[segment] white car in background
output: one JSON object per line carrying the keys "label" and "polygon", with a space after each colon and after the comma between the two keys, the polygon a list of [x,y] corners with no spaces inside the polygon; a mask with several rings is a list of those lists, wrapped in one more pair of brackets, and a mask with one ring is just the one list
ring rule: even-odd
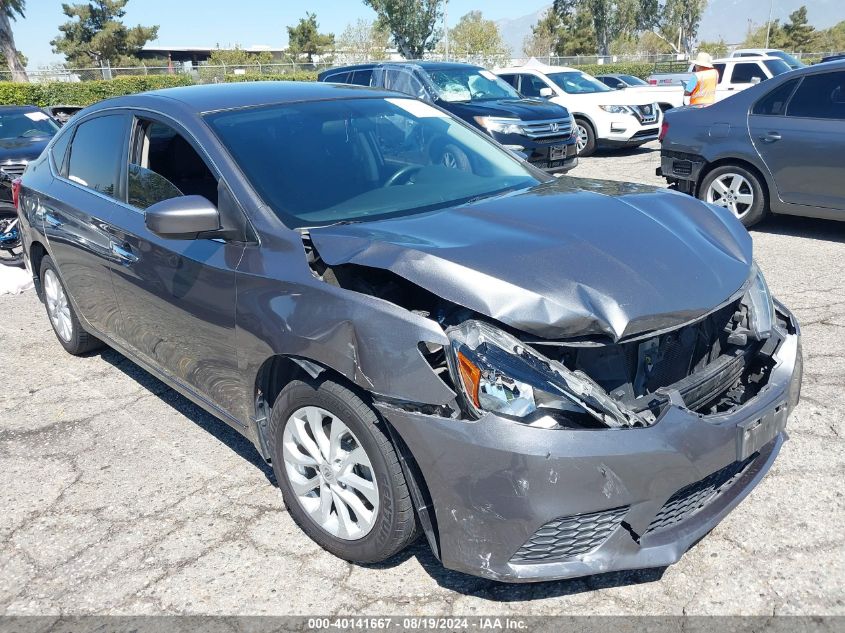
{"label": "white car in background", "polygon": [[610,88],[588,74],[576,69],[562,66],[546,66],[533,60],[523,66],[498,69],[493,72],[512,85],[525,97],[542,97],[567,108],[575,119],[579,134],[578,148],[580,156],[589,156],[599,147],[634,147],[657,139],[662,121],[662,113],[653,97]]}
{"label": "white car in background", "polygon": [[738,49],[732,52],[730,57],[734,58],[741,57],[776,57],[782,59],[792,70],[805,67],[805,64],[793,56],[779,49],[761,48],[747,48],[745,49]]}
{"label": "white car in background", "polygon": [[617,90],[623,90],[630,94],[637,94],[649,97],[656,102],[664,113],[670,109],[685,105],[684,87],[677,85],[668,85],[660,86],[652,85],[640,78],[629,74],[610,73],[610,74],[595,75],[597,79],[612,89]]}

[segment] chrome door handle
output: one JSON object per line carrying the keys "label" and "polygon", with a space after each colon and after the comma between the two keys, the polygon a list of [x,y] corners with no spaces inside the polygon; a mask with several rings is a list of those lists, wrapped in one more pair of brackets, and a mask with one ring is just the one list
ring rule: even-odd
{"label": "chrome door handle", "polygon": [[110,242],[110,249],[112,254],[125,265],[129,265],[138,261],[139,257],[131,252],[127,245],[122,246],[114,242]]}
{"label": "chrome door handle", "polygon": [[760,137],[760,140],[765,143],[772,143],[781,140],[782,138],[781,134],[777,132],[772,132],[767,133]]}

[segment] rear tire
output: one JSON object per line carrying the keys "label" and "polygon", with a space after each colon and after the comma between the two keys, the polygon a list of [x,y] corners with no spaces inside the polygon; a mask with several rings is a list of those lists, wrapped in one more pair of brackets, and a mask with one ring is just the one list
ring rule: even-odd
{"label": "rear tire", "polygon": [[41,297],[47,310],[48,317],[58,340],[67,352],[74,355],[80,355],[86,353],[102,346],[102,342],[84,329],[79,320],[56,268],[50,257],[45,255],[41,262],[40,275]]}
{"label": "rear tire", "polygon": [[438,152],[437,162],[445,167],[461,171],[468,172],[471,170],[470,160],[465,152],[454,144],[447,144]]}
{"label": "rear tire", "polygon": [[295,523],[317,544],[340,558],[357,563],[376,563],[386,559],[407,547],[418,535],[415,513],[406,481],[394,447],[381,427],[382,423],[374,411],[353,391],[334,381],[295,380],[284,387],[273,406],[268,429],[268,442],[274,470],[286,506]]}
{"label": "rear tire", "polygon": [[706,175],[699,188],[698,195],[699,199],[726,208],[746,226],[750,227],[764,219],[768,208],[768,198],[766,189],[758,174],[744,167],[737,165],[722,165],[712,170]]}
{"label": "rear tire", "polygon": [[590,156],[596,152],[596,137],[595,132],[591,124],[586,120],[578,118],[576,124],[578,131],[578,139],[577,143],[579,156]]}

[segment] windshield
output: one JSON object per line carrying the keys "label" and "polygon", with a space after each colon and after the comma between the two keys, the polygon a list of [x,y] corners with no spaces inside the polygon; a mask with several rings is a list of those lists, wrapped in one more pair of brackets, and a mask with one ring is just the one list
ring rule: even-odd
{"label": "windshield", "polygon": [[548,73],[547,77],[567,93],[572,94],[580,94],[604,92],[610,92],[610,88],[593,77],[580,71],[567,71],[563,72]]}
{"label": "windshield", "polygon": [[777,60],[765,60],[764,63],[774,77],[775,76],[792,70],[788,64],[784,61],[779,59]]}
{"label": "windshield", "polygon": [[486,70],[473,68],[449,68],[447,69],[427,69],[426,73],[436,89],[439,97],[445,101],[452,102],[459,101],[463,102],[483,100],[508,99],[522,99],[515,89],[492,73]]}
{"label": "windshield", "polygon": [[291,228],[311,227],[346,222],[365,221],[415,214],[537,184],[540,180],[510,153],[438,109],[417,100],[399,97],[346,99],[283,104],[207,114],[207,121],[265,202]]}
{"label": "windshield", "polygon": [[621,75],[620,78],[626,83],[630,86],[643,85],[648,85],[648,83],[638,77],[631,75]]}
{"label": "windshield", "polygon": [[52,137],[59,129],[58,125],[46,114],[39,110],[7,112],[0,113],[0,139],[4,140],[24,138],[35,138]]}
{"label": "windshield", "polygon": [[770,56],[777,57],[783,60],[791,69],[795,69],[805,67],[805,65],[799,60],[793,56],[783,51],[770,51],[769,54]]}

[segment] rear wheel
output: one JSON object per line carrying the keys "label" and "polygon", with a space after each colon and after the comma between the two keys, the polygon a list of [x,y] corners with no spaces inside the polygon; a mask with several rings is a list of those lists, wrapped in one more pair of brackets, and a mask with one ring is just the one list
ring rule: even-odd
{"label": "rear wheel", "polygon": [[78,355],[85,353],[102,346],[101,342],[85,330],[81,325],[55,267],[50,257],[46,256],[42,258],[40,274],[42,298],[46,308],[51,325],[61,345],[71,354]]}
{"label": "rear wheel", "polygon": [[445,167],[462,171],[470,171],[470,162],[466,153],[454,144],[447,144],[439,151],[438,162]]}
{"label": "rear wheel", "polygon": [[272,409],[268,438],[274,471],[286,505],[293,519],[306,534],[326,550],[346,560],[363,563],[379,562],[402,550],[417,537],[416,520],[408,488],[394,448],[382,429],[376,413],[351,390],[334,381],[310,382],[296,380],[287,385],[279,395]]}
{"label": "rear wheel", "polygon": [[747,227],[754,225],[764,218],[767,207],[767,201],[766,192],[760,178],[753,172],[738,165],[723,165],[711,171],[703,180],[699,190],[699,198],[709,203],[724,207],[730,211]]}
{"label": "rear wheel", "polygon": [[590,156],[596,151],[596,141],[595,132],[592,126],[588,121],[581,119],[576,119],[576,123],[578,135],[577,146],[579,156]]}

